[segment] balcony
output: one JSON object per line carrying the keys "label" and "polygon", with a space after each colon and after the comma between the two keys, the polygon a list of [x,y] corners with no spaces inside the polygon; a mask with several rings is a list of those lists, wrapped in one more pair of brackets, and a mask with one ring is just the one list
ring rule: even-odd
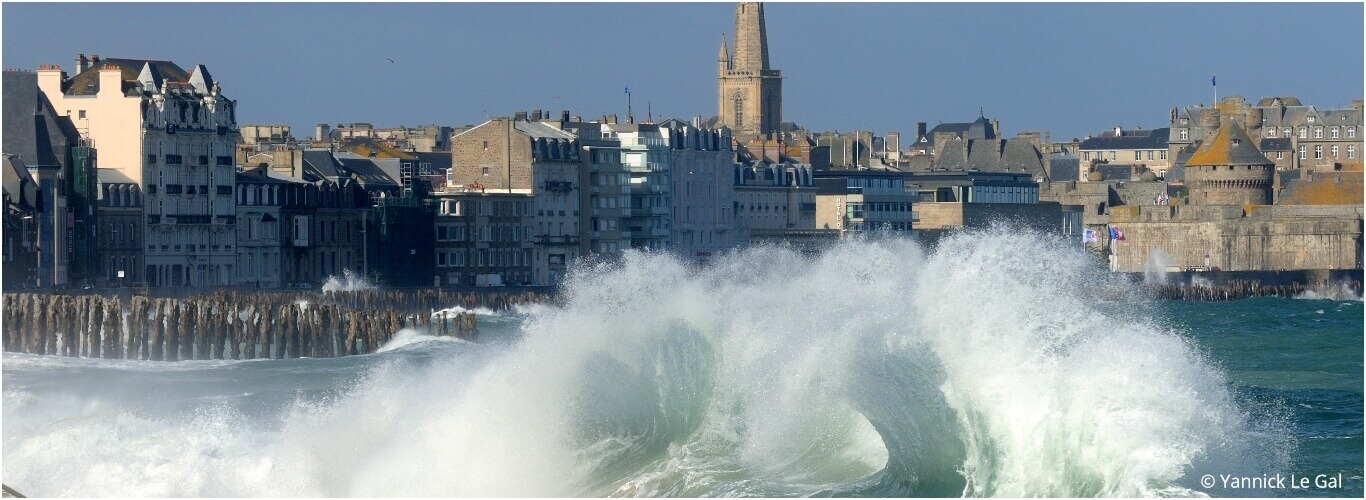
{"label": "balcony", "polygon": [[540,235],[535,237],[535,243],[540,245],[553,246],[569,246],[576,245],[580,242],[578,236],[566,235],[553,236],[551,235]]}
{"label": "balcony", "polygon": [[210,224],[212,217],[209,215],[197,215],[175,214],[171,214],[166,216],[174,220],[174,223],[180,225],[187,225]]}
{"label": "balcony", "polygon": [[573,191],[574,187],[572,182],[564,181],[545,181],[543,185],[543,190],[547,192],[567,193]]}

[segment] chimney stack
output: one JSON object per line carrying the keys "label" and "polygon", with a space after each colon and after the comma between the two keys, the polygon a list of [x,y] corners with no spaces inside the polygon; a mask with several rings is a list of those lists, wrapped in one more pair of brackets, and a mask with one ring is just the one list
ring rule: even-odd
{"label": "chimney stack", "polygon": [[90,61],[86,58],[85,54],[81,53],[76,57],[76,63],[75,74],[79,74],[89,69],[90,65]]}
{"label": "chimney stack", "polygon": [[916,122],[916,132],[917,130],[916,140],[922,137],[925,137],[927,133],[927,122]]}
{"label": "chimney stack", "polygon": [[533,121],[537,121],[541,120],[542,116],[541,110],[537,109],[536,110],[532,110],[530,118]]}
{"label": "chimney stack", "polygon": [[519,121],[527,121],[528,115],[524,109],[516,111],[514,116],[514,120]]}

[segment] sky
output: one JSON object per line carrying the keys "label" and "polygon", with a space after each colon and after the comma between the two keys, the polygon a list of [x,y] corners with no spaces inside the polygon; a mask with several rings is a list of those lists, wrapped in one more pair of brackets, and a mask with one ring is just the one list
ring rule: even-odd
{"label": "sky", "polygon": [[[35,70],[40,64],[60,64],[71,73],[77,53],[174,61],[186,69],[203,63],[238,106],[238,122],[291,124],[296,138],[310,134],[317,123],[369,122],[379,127],[432,124],[460,126],[525,109],[568,110],[587,119],[609,113],[626,114],[628,85],[637,118],[714,116],[716,59],[721,35],[733,37],[734,3],[380,4],[357,3],[83,4],[4,3],[2,66]],[[982,114],[998,120],[1006,136],[1022,130],[1048,130],[1056,141],[1093,134],[1115,126],[1153,128],[1167,126],[1171,107],[1212,103],[1211,76],[1217,75],[1219,96],[1293,95],[1318,107],[1344,107],[1363,96],[1363,7],[1362,3],[1062,4],[767,3],[765,9],[771,66],[783,73],[783,118],[813,130],[915,131],[915,123],[967,122]]]}

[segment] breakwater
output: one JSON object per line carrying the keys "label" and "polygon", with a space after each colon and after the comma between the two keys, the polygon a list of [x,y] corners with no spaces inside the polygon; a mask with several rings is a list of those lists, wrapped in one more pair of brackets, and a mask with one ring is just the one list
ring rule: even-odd
{"label": "breakwater", "polygon": [[1358,281],[1322,282],[1308,285],[1301,283],[1268,284],[1257,281],[1233,280],[1222,284],[1159,284],[1147,283],[1139,286],[1155,298],[1166,300],[1223,301],[1239,300],[1254,297],[1283,297],[1290,298],[1310,296],[1329,298],[1344,296],[1362,297],[1362,283]]}
{"label": "breakwater", "polygon": [[[185,297],[116,296],[6,293],[3,300],[4,351],[78,357],[163,361],[225,359],[277,359],[307,357],[337,357],[374,352],[403,328],[419,329],[435,335],[472,339],[478,335],[477,321],[470,309],[485,308],[496,311],[550,298],[540,293],[452,292],[437,290],[393,291],[369,290],[338,292],[221,292]],[[460,310],[443,309],[459,305]]]}

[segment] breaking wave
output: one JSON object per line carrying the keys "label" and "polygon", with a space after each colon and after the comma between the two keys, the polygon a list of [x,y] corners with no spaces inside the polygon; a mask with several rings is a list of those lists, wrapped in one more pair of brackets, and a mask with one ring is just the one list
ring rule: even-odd
{"label": "breaking wave", "polygon": [[[1113,312],[1087,293],[1098,281],[1120,286],[1071,242],[995,229],[951,235],[930,250],[896,239],[846,241],[815,257],[776,247],[748,248],[700,269],[664,254],[629,253],[619,262],[579,268],[567,280],[561,305],[523,309],[516,341],[502,345],[425,343],[361,358],[385,360],[325,397],[303,397],[270,409],[210,403],[161,410],[79,400],[37,403],[22,391],[5,390],[5,468],[8,481],[41,495],[180,496],[729,496],[741,495],[1042,496],[1202,495],[1202,474],[1271,474],[1285,467],[1291,443],[1284,432],[1239,408],[1223,375],[1185,337],[1135,313]],[[403,354],[414,349],[448,349],[432,363],[410,362]],[[335,360],[302,360],[298,370],[317,365],[318,377],[334,377]],[[46,426],[24,424],[29,413],[70,415]]]}
{"label": "breaking wave", "polygon": [[371,290],[377,289],[375,285],[367,280],[362,276],[356,274],[350,270],[344,270],[343,276],[329,276],[322,286],[320,291],[327,292],[347,292]]}

